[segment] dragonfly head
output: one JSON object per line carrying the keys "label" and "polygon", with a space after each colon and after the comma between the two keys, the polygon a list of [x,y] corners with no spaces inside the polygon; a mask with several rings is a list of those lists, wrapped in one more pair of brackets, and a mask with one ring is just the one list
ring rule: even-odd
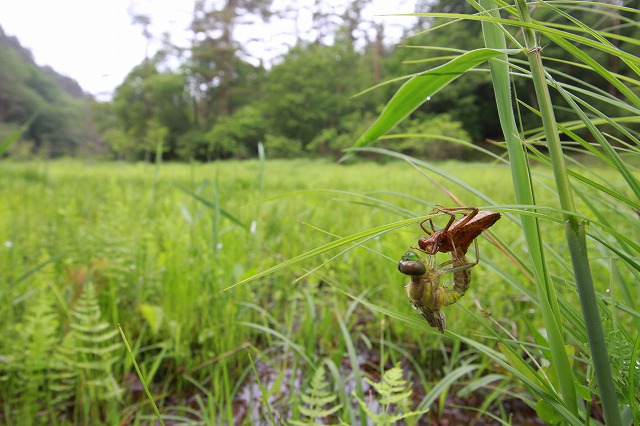
{"label": "dragonfly head", "polygon": [[420,276],[426,274],[427,270],[427,267],[423,259],[416,253],[412,251],[407,251],[402,257],[398,264],[398,270],[402,273],[406,275],[413,276]]}

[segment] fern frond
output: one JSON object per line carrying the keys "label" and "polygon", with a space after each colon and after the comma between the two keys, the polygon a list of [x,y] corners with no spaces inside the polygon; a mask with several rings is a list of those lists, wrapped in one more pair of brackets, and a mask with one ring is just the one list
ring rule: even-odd
{"label": "fern frond", "polygon": [[5,412],[8,418],[15,417],[15,421],[26,418],[36,420],[38,412],[46,412],[48,395],[50,395],[51,382],[49,374],[52,367],[51,354],[58,343],[59,323],[53,307],[53,299],[47,291],[39,291],[27,308],[23,319],[14,326],[14,336],[9,345],[9,356],[3,360],[3,385],[11,389],[7,403],[14,404],[19,410],[13,413],[9,406],[5,406]]}
{"label": "fern frond", "polygon": [[306,406],[299,406],[300,413],[308,418],[308,422],[303,422],[291,421],[290,424],[299,425],[309,425],[326,424],[318,422],[334,414],[342,408],[342,404],[334,405],[338,396],[327,390],[329,384],[326,378],[324,366],[320,366],[316,371],[311,381],[310,386],[307,392],[300,395],[301,400]]}
{"label": "fern frond", "polygon": [[[625,402],[629,404],[637,404],[640,399],[640,380],[633,380],[632,377],[640,377],[640,365],[636,362],[634,363],[630,361],[638,358],[638,354],[634,354],[634,341],[630,339],[637,339],[637,336],[629,336],[620,329],[613,326],[610,321],[604,321],[603,324],[606,332],[605,337],[610,356],[610,360],[615,383],[616,381],[621,389],[629,389],[631,395],[635,395],[635,401],[631,398]],[[629,388],[633,383],[633,389]],[[623,398],[628,395],[622,395]]]}
{"label": "fern frond", "polygon": [[[367,378],[364,379],[376,390],[378,397],[378,401],[381,406],[381,413],[374,413],[353,391],[352,394],[356,399],[369,418],[377,425],[391,425],[403,420],[426,413],[429,410],[417,411],[408,411],[411,405],[412,385],[403,378],[403,372],[398,363],[396,366],[388,370],[384,373],[380,382],[374,382]],[[390,410],[394,407],[397,412],[391,414]]]}
{"label": "fern frond", "polygon": [[116,337],[119,332],[102,320],[102,316],[93,284],[89,282],[85,284],[85,289],[71,315],[70,331],[65,337],[62,344],[54,355],[58,363],[59,390],[66,393],[72,388],[80,389],[86,394],[77,396],[87,400],[94,400],[108,401],[119,400],[123,392],[113,376],[112,367],[121,357],[122,344]]}

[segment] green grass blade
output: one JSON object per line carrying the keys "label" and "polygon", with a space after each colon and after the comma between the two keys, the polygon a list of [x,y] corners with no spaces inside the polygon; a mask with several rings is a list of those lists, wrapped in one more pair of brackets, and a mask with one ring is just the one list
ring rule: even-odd
{"label": "green grass blade", "polygon": [[[521,220],[525,237],[534,267],[535,281],[542,315],[549,338],[555,369],[561,385],[563,398],[571,414],[577,415],[577,399],[573,375],[571,371],[569,359],[564,347],[564,340],[562,336],[562,323],[556,295],[546,263],[538,220],[533,217],[523,216]],[[509,70],[505,56],[502,61],[489,61],[500,119],[511,163],[512,177],[517,203],[535,205],[531,174],[527,158],[521,144],[513,112]],[[497,26],[483,21],[483,33],[487,47],[501,48],[506,45],[504,34]],[[496,23],[502,23],[497,10],[492,10],[493,6],[491,0],[481,0],[480,4],[486,9]]]}
{"label": "green grass blade", "polygon": [[630,89],[621,82],[610,72],[596,61],[588,54],[563,38],[553,35],[546,35],[552,41],[583,62],[609,82],[613,86],[618,90],[637,107],[640,107],[640,98]]}
{"label": "green grass blade", "polygon": [[504,54],[504,52],[485,48],[468,52],[441,66],[425,72],[415,75],[401,87],[387,104],[374,124],[358,139],[355,146],[363,146],[372,142],[393,128],[430,97],[459,76],[488,60]]}
{"label": "green grass blade", "polygon": [[237,286],[257,279],[293,265],[349,243],[353,243],[366,238],[373,238],[377,236],[408,225],[416,223],[420,220],[413,218],[384,225],[370,229],[333,241],[290,259],[286,261],[282,262],[275,266],[253,275],[221,290],[222,291],[227,291]]}
{"label": "green grass blade", "polygon": [[146,395],[149,400],[160,425],[164,426],[164,423],[157,406],[149,390],[145,379],[137,363],[137,362],[121,326],[118,323],[118,328],[128,353],[130,356],[137,374],[143,386]]}
{"label": "green grass blade", "polygon": [[[362,377],[362,373],[359,366],[360,364],[356,348],[352,339],[351,334],[344,321],[341,314],[336,309],[335,316],[337,320],[347,349],[347,353],[351,364],[353,376],[356,383],[356,388],[355,392],[360,400],[364,400],[364,391],[362,385],[363,380]],[[363,426],[367,426],[367,417],[362,407],[360,407],[360,419]],[[352,303],[356,304],[359,302],[355,301]]]}
{"label": "green grass blade", "polygon": [[27,131],[35,119],[37,118],[38,114],[34,113],[21,127],[10,134],[5,140],[0,142],[0,156],[2,156],[5,152],[9,150],[12,145],[18,140],[23,133]]}
{"label": "green grass blade", "polygon": [[[604,415],[608,425],[621,425],[618,403],[597,303],[586,244],[585,223],[580,221],[574,215],[566,214],[565,219],[565,234],[572,262],[585,325],[588,334],[592,360],[602,400]],[[527,55],[531,69],[536,97],[538,102],[557,189],[559,202],[562,208],[572,213],[576,210],[563,153],[547,82],[547,75],[544,71],[540,55],[540,48],[537,43],[537,37],[533,29],[525,29],[524,34],[527,46]],[[530,24],[531,20],[526,0],[516,0],[520,21]],[[578,411],[570,397],[575,398],[575,386],[572,382],[573,394],[567,396],[562,374],[558,374],[563,392],[563,397],[573,413]],[[631,94],[630,100],[635,102],[638,98]],[[556,372],[560,372],[556,366]]]}
{"label": "green grass blade", "polygon": [[305,348],[295,342],[285,335],[274,329],[259,324],[246,322],[239,322],[238,324],[243,326],[250,327],[275,337],[279,339],[283,342],[285,346],[291,348],[300,355],[301,358],[309,365],[313,368],[316,368],[316,363],[309,357],[305,351]]}
{"label": "green grass blade", "polygon": [[416,411],[422,411],[427,409],[445,392],[455,384],[464,376],[471,374],[480,367],[477,365],[465,365],[455,369],[439,380],[437,384],[431,388],[417,406]]}
{"label": "green grass blade", "polygon": [[[578,45],[583,44],[583,45],[596,48],[606,53],[619,57],[629,64],[636,65],[640,65],[640,57],[621,50],[616,47],[605,44],[580,35],[569,32],[556,29],[534,21],[528,22],[517,21],[509,18],[502,18],[490,16],[461,14],[453,13],[413,13],[399,16],[413,16],[431,18],[458,18],[475,21],[512,26],[526,30],[531,30],[539,32],[547,37],[556,36],[573,41]],[[489,6],[485,6],[486,10],[495,10]],[[636,95],[634,98],[638,99]]]}
{"label": "green grass blade", "polygon": [[263,400],[267,407],[268,412],[271,425],[275,425],[277,424],[274,417],[271,407],[268,401],[269,396],[260,379],[260,377],[256,369],[252,358],[249,352],[247,354],[249,358],[250,364],[255,376],[258,383]]}
{"label": "green grass blade", "polygon": [[623,177],[628,184],[630,188],[634,193],[637,199],[640,199],[640,184],[634,175],[607,140],[605,136],[601,133],[588,117],[570,96],[561,88],[556,86],[559,92],[569,104],[573,110],[580,118],[587,128],[596,139],[606,154],[608,158]]}
{"label": "green grass blade", "polygon": [[174,183],[173,186],[185,193],[191,196],[195,199],[199,201],[207,207],[215,210],[219,210],[220,214],[228,219],[232,222],[239,226],[248,231],[250,227],[238,219],[219,205],[219,204],[211,201],[194,192],[183,186]]}

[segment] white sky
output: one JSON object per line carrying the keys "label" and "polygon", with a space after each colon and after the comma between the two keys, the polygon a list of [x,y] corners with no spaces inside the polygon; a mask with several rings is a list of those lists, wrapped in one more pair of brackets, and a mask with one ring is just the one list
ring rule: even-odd
{"label": "white sky", "polygon": [[[150,16],[152,24],[150,30],[157,39],[165,32],[169,32],[174,43],[186,47],[190,34],[186,31],[191,20],[194,0],[0,0],[0,24],[7,35],[17,36],[22,46],[31,50],[38,65],[49,65],[59,73],[77,80],[84,90],[95,95],[100,99],[108,99],[132,68],[144,59],[146,42],[142,34],[142,27],[132,25],[129,10]],[[284,52],[286,44],[291,42],[295,26],[293,22],[282,22],[266,27],[246,27],[246,40],[260,38],[258,42],[247,43],[247,47],[253,52],[261,52],[272,57]],[[383,0],[373,0],[373,7],[367,10],[366,16],[373,20],[373,15],[412,12],[416,0],[395,1]],[[399,33],[399,26],[408,26],[413,22],[410,18],[378,17],[374,19],[385,24],[387,34]],[[302,13],[298,20],[298,28],[304,30],[305,20]],[[312,4],[313,0],[295,0],[295,4]],[[158,46],[152,45],[149,53],[153,54]],[[291,32],[291,37],[283,34]],[[340,0],[341,5],[347,0]]]}

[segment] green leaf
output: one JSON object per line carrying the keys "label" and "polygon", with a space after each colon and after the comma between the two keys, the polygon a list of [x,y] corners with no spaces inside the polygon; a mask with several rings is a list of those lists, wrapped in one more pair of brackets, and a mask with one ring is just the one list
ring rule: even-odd
{"label": "green leaf", "polygon": [[506,357],[509,364],[514,368],[522,375],[528,379],[532,382],[540,386],[544,386],[543,385],[539,378],[528,364],[520,357],[509,347],[502,343],[498,343],[498,346],[502,354]]}
{"label": "green leaf", "polygon": [[485,61],[503,55],[506,51],[485,48],[468,52],[437,68],[415,75],[402,86],[384,108],[380,116],[376,121],[356,142],[355,147],[367,145],[392,129],[431,96],[461,75]]}
{"label": "green leaf", "polygon": [[220,206],[213,202],[192,191],[185,187],[174,183],[173,186],[185,193],[191,196],[202,203],[207,207],[215,210],[219,210],[220,214],[228,219],[232,222],[239,226],[248,231],[249,230],[249,226],[242,222],[226,210]]}
{"label": "green leaf", "polygon": [[540,400],[536,405],[536,413],[541,420],[550,425],[562,423],[563,418],[560,414],[552,405],[548,403],[544,400]]}
{"label": "green leaf", "polygon": [[[248,277],[219,291],[227,291],[237,286],[273,273],[279,270],[293,265],[344,245],[354,243],[357,245],[390,231],[412,224],[417,223],[420,219],[413,218],[384,225],[353,234],[333,241],[290,259],[282,262],[272,267]],[[354,246],[347,249],[347,251],[355,247]],[[363,240],[362,242],[356,243],[359,240]]]}
{"label": "green leaf", "polygon": [[164,319],[164,313],[161,307],[153,305],[147,304],[141,304],[139,307],[141,313],[143,317],[148,324],[151,330],[153,336],[157,336]]}
{"label": "green leaf", "polygon": [[30,117],[25,124],[24,124],[18,129],[10,134],[4,141],[0,141],[0,155],[2,155],[20,138],[23,133],[27,131],[35,119],[37,118],[38,114],[34,113]]}

